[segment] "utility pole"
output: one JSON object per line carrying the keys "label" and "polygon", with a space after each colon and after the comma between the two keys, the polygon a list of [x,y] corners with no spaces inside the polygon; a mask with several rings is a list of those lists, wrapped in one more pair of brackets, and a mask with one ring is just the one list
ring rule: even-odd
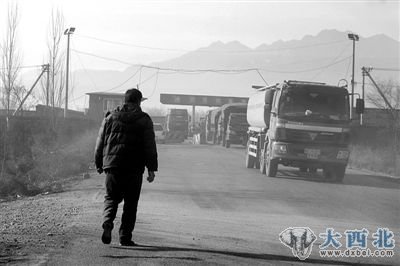
{"label": "utility pole", "polygon": [[47,77],[46,86],[46,105],[48,108],[49,104],[49,84],[50,68],[50,64],[46,64],[45,66],[46,66]]}
{"label": "utility pole", "polygon": [[32,86],[28,92],[25,96],[20,103],[20,104],[16,110],[14,111],[12,115],[15,116],[22,107],[28,97],[31,93],[42,76],[45,72],[49,70],[49,64],[44,64],[46,65],[42,65],[42,70],[40,74],[37,78]]}
{"label": "utility pole", "polygon": [[69,82],[69,55],[70,35],[74,33],[75,29],[74,27],[70,27],[64,31],[64,35],[67,35],[67,49],[66,68],[66,79],[65,98],[65,103],[64,114],[64,118],[68,117],[67,116],[68,108],[68,100]]}
{"label": "utility pole", "polygon": [[192,129],[192,133],[194,133],[195,129],[195,123],[196,119],[195,115],[196,117],[195,106],[194,104],[192,107],[192,124],[191,122],[192,126],[191,124]]}
{"label": "utility pole", "polygon": [[[362,99],[365,100],[365,75],[366,75],[365,71],[366,71],[364,67],[362,67]],[[363,125],[363,113],[361,113],[360,116],[360,125]]]}
{"label": "utility pole", "polygon": [[354,98],[354,87],[355,83],[354,81],[355,63],[355,42],[359,40],[359,36],[357,34],[349,33],[348,36],[349,39],[353,41],[353,46],[352,65],[352,75],[351,84],[352,88],[351,95],[351,102],[350,115],[350,119],[354,118],[353,117]]}

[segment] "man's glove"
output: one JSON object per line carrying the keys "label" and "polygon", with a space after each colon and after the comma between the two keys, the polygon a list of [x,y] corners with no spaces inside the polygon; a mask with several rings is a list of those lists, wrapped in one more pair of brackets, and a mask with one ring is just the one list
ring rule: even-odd
{"label": "man's glove", "polygon": [[150,183],[154,181],[155,175],[154,171],[148,171],[148,175],[147,179],[149,183]]}
{"label": "man's glove", "polygon": [[100,174],[104,173],[103,172],[103,169],[101,168],[97,168],[97,172]]}

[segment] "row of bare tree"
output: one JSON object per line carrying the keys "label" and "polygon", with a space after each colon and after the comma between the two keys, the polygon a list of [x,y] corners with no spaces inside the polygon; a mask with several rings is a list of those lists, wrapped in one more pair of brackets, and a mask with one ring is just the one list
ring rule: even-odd
{"label": "row of bare tree", "polygon": [[[22,56],[18,47],[17,36],[20,16],[17,4],[9,4],[7,12],[6,24],[6,29],[4,38],[0,43],[0,56],[1,60],[0,71],[0,109],[6,110],[7,114],[21,104],[23,98],[28,92],[20,80],[21,64]],[[61,42],[65,25],[64,17],[61,11],[57,10],[53,10],[50,17],[47,42],[47,54],[43,61],[44,64],[49,64],[48,72],[48,79],[41,79],[41,89],[34,93],[35,97],[47,105],[54,107],[61,107],[63,100],[63,92],[65,88],[65,72],[63,63],[65,58],[65,54]]]}

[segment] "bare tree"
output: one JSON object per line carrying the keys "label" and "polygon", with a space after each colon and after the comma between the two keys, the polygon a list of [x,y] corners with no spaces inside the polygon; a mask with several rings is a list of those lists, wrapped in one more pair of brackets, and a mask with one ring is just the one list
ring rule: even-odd
{"label": "bare tree", "polygon": [[20,70],[20,63],[21,59],[18,51],[17,44],[17,29],[19,20],[18,5],[9,5],[8,8],[6,26],[6,31],[5,38],[1,47],[2,55],[1,57],[2,67],[0,70],[0,78],[2,82],[3,86],[3,91],[1,101],[2,105],[6,108],[8,115],[11,108],[15,107],[17,100],[19,96],[15,90],[17,86],[17,81]]}
{"label": "bare tree", "polygon": [[396,83],[391,80],[388,81],[376,83],[374,82],[376,88],[376,92],[367,95],[367,100],[374,105],[379,108],[383,110],[387,113],[387,124],[390,131],[390,137],[393,141],[390,146],[392,150],[393,154],[393,163],[396,174],[399,170],[398,158],[400,153],[399,144],[400,116],[400,85]]}
{"label": "bare tree", "polygon": [[45,61],[50,64],[49,75],[49,81],[48,92],[46,85],[47,81],[42,81],[42,96],[41,98],[45,100],[48,105],[52,107],[61,107],[63,100],[63,95],[65,84],[65,74],[63,62],[64,62],[65,55],[62,49],[61,40],[62,42],[63,33],[64,27],[65,29],[64,17],[61,11],[57,10],[53,10],[51,15],[48,34],[48,39],[47,44],[48,50],[47,57]]}
{"label": "bare tree", "polygon": [[367,95],[367,100],[375,106],[380,109],[385,110],[389,117],[388,124],[390,127],[394,127],[394,129],[399,127],[400,119],[399,113],[400,105],[400,85],[395,83],[392,79],[384,82],[378,82],[378,87],[374,92]]}

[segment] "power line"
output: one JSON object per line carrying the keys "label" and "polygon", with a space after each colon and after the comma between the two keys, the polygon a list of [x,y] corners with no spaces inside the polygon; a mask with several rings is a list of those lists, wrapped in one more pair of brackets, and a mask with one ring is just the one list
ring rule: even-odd
{"label": "power line", "polygon": [[158,69],[157,72],[153,74],[147,78],[143,81],[139,82],[138,85],[141,85],[152,79],[154,76],[158,75],[158,71],[159,71]]}
{"label": "power line", "polygon": [[153,69],[163,71],[167,71],[185,73],[211,72],[218,73],[223,73],[227,74],[234,73],[239,73],[251,71],[255,71],[258,69],[257,68],[235,69],[188,69],[170,68],[153,66],[141,64],[135,64],[113,58],[101,56],[95,54],[77,50],[73,49],[72,50],[73,52],[90,56],[105,60],[112,61],[131,66],[134,66],[144,68]]}
{"label": "power line", "polygon": [[330,64],[315,68],[313,68],[297,71],[278,71],[266,69],[259,69],[267,72],[278,73],[302,73],[316,71],[322,69],[327,68],[331,66],[335,65],[344,61],[352,57],[353,56],[349,56],[344,58],[343,58],[337,61],[330,63]]}
{"label": "power line", "polygon": [[[118,85],[113,87],[110,89],[102,91],[103,92],[108,92],[119,88],[124,85],[135,76],[136,76],[136,74],[140,71],[140,67],[134,74],[130,76],[124,81]],[[85,96],[87,94],[84,94],[76,98],[71,100],[70,102],[73,101],[77,100]]]}
{"label": "power line", "polygon": [[91,53],[81,51],[73,49],[70,50],[76,53],[83,54],[89,56],[96,57],[105,60],[109,61],[113,61],[119,63],[131,66],[137,66],[137,65],[127,62],[117,59],[101,56]]}
{"label": "power line", "polygon": [[[79,54],[79,53],[77,54],[78,60],[86,74],[89,78],[89,79],[92,83],[93,84],[95,89],[97,90],[97,87],[91,76],[85,67],[83,63]],[[74,47],[73,44],[72,47]]]}
{"label": "power line", "polygon": [[131,47],[147,49],[154,50],[168,51],[179,52],[186,52],[187,50],[178,49],[160,48],[154,47],[144,46],[133,44],[121,42],[107,40],[94,37],[77,34],[74,35],[76,35],[83,38],[90,39],[102,42],[119,45],[123,46],[127,46]]}
{"label": "power line", "polygon": [[148,99],[152,97],[154,94],[157,88],[159,75],[157,74],[159,74],[159,70],[157,70],[156,74],[156,78],[153,90],[149,96],[147,96]]}
{"label": "power line", "polygon": [[[350,47],[350,44],[347,44],[332,61],[333,62],[334,62],[339,58],[340,58],[345,51]],[[310,80],[315,80],[316,76],[317,77],[327,69],[328,68],[323,68],[323,69],[314,75]]]}
{"label": "power line", "polygon": [[[26,66],[20,66],[11,68],[13,70],[17,69],[30,68],[36,68],[43,67],[43,65],[28,65]],[[0,70],[5,70],[10,69],[6,67],[1,67]]]}
{"label": "power line", "polygon": [[136,72],[127,79],[118,85],[113,87],[114,88],[109,89],[103,92],[108,92],[116,89],[119,88],[124,85],[130,80],[134,77],[135,77],[138,72],[141,71],[142,68],[140,67]]}
{"label": "power line", "polygon": [[129,43],[108,40],[95,37],[82,35],[78,34],[74,34],[83,38],[90,39],[102,42],[107,43],[124,46],[144,49],[153,50],[165,51],[174,52],[192,52],[194,51],[204,53],[258,53],[274,51],[290,50],[321,46],[330,45],[338,43],[346,42],[348,41],[340,40],[335,41],[318,43],[289,47],[272,48],[264,49],[240,50],[232,50],[226,51],[206,49],[203,48],[195,50],[182,49],[166,48],[148,46],[140,45]]}
{"label": "power line", "polygon": [[339,60],[323,66],[315,68],[308,69],[297,71],[288,71],[276,70],[257,68],[233,69],[191,69],[171,68],[152,66],[148,65],[134,64],[122,61],[117,59],[100,56],[94,54],[76,50],[72,50],[75,52],[95,57],[105,60],[108,60],[118,62],[132,66],[136,66],[138,67],[158,70],[162,71],[166,71],[182,73],[188,74],[197,73],[202,73],[207,72],[223,74],[238,74],[253,71],[258,71],[260,70],[268,72],[277,73],[303,73],[308,72],[315,71],[326,68],[344,61],[351,57],[351,56],[346,57]]}
{"label": "power line", "polygon": [[[275,73],[302,73],[315,71],[328,68],[329,67],[340,63],[344,61],[349,59],[351,56],[346,57],[326,65],[314,68],[301,70],[297,71],[286,71],[266,69],[256,68],[234,69],[193,69],[171,68],[152,66],[148,65],[134,64],[117,59],[101,56],[91,53],[80,51],[73,49],[74,52],[98,58],[105,60],[112,61],[128,65],[133,66],[139,67],[137,71],[131,76],[126,80],[120,84],[108,90],[104,91],[105,92],[111,91],[121,87],[125,84],[131,79],[140,71],[144,68],[152,69],[157,70],[157,74],[154,74],[148,78],[144,81],[139,83],[138,85],[146,82],[156,75],[157,75],[157,82],[158,80],[158,74],[174,74],[178,73],[185,74],[199,74],[208,72],[222,74],[239,74],[252,71],[255,71],[259,74],[266,84],[268,84],[261,74],[260,71],[270,72]],[[344,48],[335,59],[339,57],[345,50]],[[80,98],[84,96],[84,95],[75,99],[75,100]],[[167,73],[171,71],[173,73]]]}
{"label": "power line", "polygon": [[380,68],[372,67],[372,70],[388,71],[400,71],[400,69],[398,68]]}
{"label": "power line", "polygon": [[351,60],[348,60],[348,62],[346,70],[345,78],[347,78],[349,74],[350,67],[351,63]]}

